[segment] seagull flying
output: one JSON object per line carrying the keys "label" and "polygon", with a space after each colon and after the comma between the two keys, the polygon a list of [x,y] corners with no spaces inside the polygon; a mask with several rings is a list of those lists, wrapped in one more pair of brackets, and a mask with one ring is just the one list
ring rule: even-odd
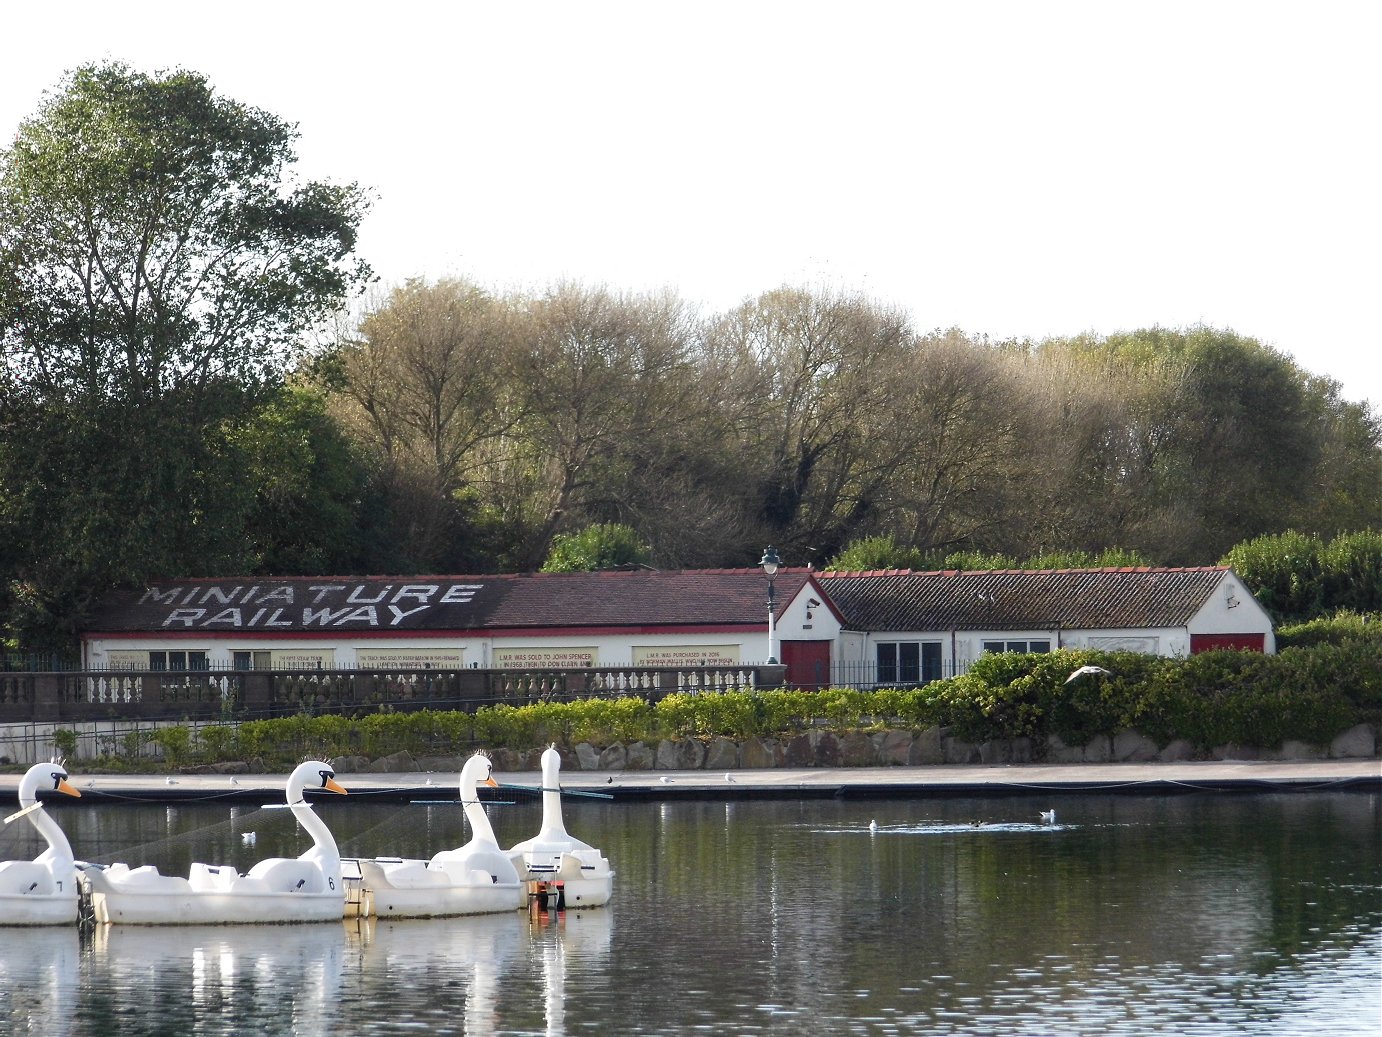
{"label": "seagull flying", "polygon": [[1056,813],[1054,809],[1040,812],[1040,818],[1043,824],[1051,825],[1055,823],[1056,819]]}
{"label": "seagull flying", "polygon": [[252,831],[242,833],[242,842],[246,845],[255,845],[257,838],[257,832]]}
{"label": "seagull flying", "polygon": [[1095,665],[1085,665],[1078,668],[1067,677],[1065,683],[1069,683],[1077,678],[1090,675],[1111,675],[1111,671]]}

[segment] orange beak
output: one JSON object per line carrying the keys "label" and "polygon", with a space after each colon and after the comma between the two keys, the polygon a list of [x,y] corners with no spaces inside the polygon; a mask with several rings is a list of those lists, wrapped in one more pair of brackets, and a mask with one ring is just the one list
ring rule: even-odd
{"label": "orange beak", "polygon": [[59,779],[56,789],[71,796],[81,798],[81,792],[65,780]]}
{"label": "orange beak", "polygon": [[334,778],[327,778],[323,787],[328,790],[341,794],[348,794],[346,789],[334,780]]}
{"label": "orange beak", "polygon": [[491,776],[485,780],[485,784],[490,787],[496,788],[500,787],[499,783]]}

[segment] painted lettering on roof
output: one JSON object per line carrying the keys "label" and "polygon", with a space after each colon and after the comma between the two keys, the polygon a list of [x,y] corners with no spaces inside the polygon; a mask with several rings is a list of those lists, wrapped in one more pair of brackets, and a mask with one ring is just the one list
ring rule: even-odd
{"label": "painted lettering on roof", "polygon": [[484,585],[480,583],[358,583],[316,584],[197,584],[193,586],[149,587],[136,604],[162,614],[160,620],[149,624],[150,628],[227,630],[250,629],[313,629],[328,628],[367,629],[408,628],[418,624],[437,608],[469,605]]}

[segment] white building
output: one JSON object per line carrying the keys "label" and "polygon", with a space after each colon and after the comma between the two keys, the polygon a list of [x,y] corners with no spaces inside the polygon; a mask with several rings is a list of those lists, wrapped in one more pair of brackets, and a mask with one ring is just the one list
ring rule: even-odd
{"label": "white building", "polygon": [[772,580],[775,631],[769,640],[769,579],[759,570],[636,571],[442,577],[248,578],[169,581],[109,596],[81,634],[83,661],[89,669],[552,669],[753,665],[779,657],[790,684],[915,683],[960,672],[986,651],[1047,651],[1063,647],[1133,650],[1174,657],[1221,646],[1270,652],[1276,649],[1270,619],[1232,571],[1222,567],[1034,571],[825,573],[799,569],[780,570]]}

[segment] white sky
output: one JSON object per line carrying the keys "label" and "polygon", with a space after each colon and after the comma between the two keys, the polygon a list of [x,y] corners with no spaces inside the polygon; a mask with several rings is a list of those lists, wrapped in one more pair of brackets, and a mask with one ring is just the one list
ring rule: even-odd
{"label": "white sky", "polygon": [[909,311],[918,330],[952,326],[1002,339],[1204,323],[1250,335],[1343,384],[1345,398],[1382,403],[1382,58],[1382,3],[1101,0],[1097,2],[720,2],[341,2],[245,0],[219,5],[153,0],[48,3],[8,2],[0,26],[0,132],[9,133],[76,64],[113,57],[147,72],[179,66],[204,73],[218,90],[299,124],[302,175],[370,185],[379,198],[363,229],[359,249],[388,285],[412,276],[465,276],[496,289],[545,287],[564,277],[625,290],[668,289],[712,312],[783,284],[856,290]]}

